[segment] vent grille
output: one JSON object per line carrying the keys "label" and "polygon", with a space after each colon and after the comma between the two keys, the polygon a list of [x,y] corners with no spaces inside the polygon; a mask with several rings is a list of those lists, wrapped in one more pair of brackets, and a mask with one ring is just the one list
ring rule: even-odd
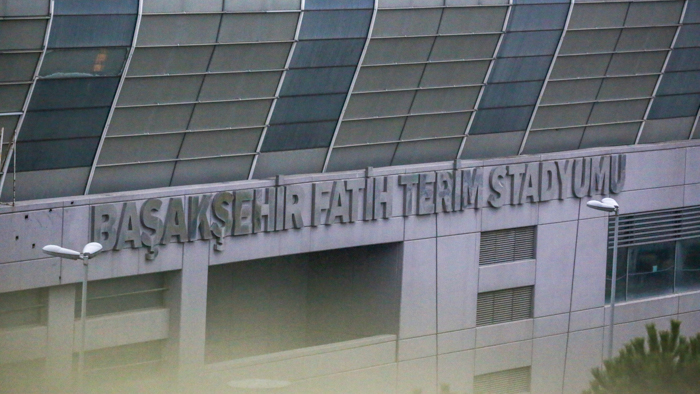
{"label": "vent grille", "polygon": [[533,311],[533,286],[526,286],[517,288],[507,289],[489,292],[479,293],[477,299],[477,326],[481,326],[526,319],[531,318]]}
{"label": "vent grille", "polygon": [[535,258],[535,231],[536,227],[525,227],[486,232],[481,233],[479,265],[484,265]]}
{"label": "vent grille", "polygon": [[531,367],[527,367],[519,368],[474,376],[474,394],[507,394],[530,393]]}
{"label": "vent grille", "polygon": [[[620,215],[619,220],[619,231],[618,246],[623,247],[673,241],[696,237],[700,236],[700,206],[672,209],[647,213]],[[614,234],[614,220],[611,216],[609,223],[608,248],[613,248]]]}

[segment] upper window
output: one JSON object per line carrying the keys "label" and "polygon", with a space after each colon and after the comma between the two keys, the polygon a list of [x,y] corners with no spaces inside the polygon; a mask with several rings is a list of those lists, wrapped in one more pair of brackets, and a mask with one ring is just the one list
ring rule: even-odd
{"label": "upper window", "polygon": [[483,232],[481,234],[479,265],[484,265],[530,259],[535,259],[535,249],[536,227],[532,226],[525,227]]}

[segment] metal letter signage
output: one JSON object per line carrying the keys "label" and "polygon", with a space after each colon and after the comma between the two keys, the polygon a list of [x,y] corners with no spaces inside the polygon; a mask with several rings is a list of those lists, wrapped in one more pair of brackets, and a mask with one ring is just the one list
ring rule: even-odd
{"label": "metal letter signage", "polygon": [[459,168],[457,162],[454,169],[399,175],[375,176],[371,167],[365,177],[314,183],[260,188],[167,198],[153,198],[142,201],[132,201],[92,206],[91,241],[100,242],[106,251],[147,247],[146,260],[157,258],[159,247],[174,242],[182,243],[214,239],[213,251],[224,251],[227,237],[255,235],[264,232],[294,231],[308,225],[313,227],[343,225],[361,221],[385,220],[395,216],[434,215],[483,208],[497,209],[505,205],[518,205],[598,195],[618,194],[623,190],[626,174],[626,157],[622,154],[541,162],[502,165],[491,167]]}

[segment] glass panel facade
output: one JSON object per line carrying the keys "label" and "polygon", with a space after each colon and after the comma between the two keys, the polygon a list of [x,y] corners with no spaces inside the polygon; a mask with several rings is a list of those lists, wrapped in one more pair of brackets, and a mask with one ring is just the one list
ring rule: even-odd
{"label": "glass panel facade", "polygon": [[44,58],[41,69],[40,75],[45,78],[93,77],[94,76],[113,76],[120,75],[128,52],[128,48],[90,48],[88,49],[74,49],[48,50]]}
{"label": "glass panel facade", "polygon": [[87,16],[56,16],[53,20],[48,44],[49,48],[101,47],[106,46],[130,46],[136,21],[136,15],[89,15]]}

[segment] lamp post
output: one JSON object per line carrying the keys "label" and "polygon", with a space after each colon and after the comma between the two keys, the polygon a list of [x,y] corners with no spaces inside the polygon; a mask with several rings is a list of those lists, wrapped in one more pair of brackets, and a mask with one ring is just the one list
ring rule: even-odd
{"label": "lamp post", "polygon": [[103,246],[99,243],[95,242],[90,242],[83,248],[82,253],[69,249],[54,245],[48,245],[41,248],[45,253],[52,256],[74,260],[82,260],[84,268],[83,272],[82,287],[81,314],[81,338],[79,350],[78,371],[79,384],[82,389],[84,366],[84,359],[85,343],[87,290],[88,270],[88,260],[94,257],[102,250]]}
{"label": "lamp post", "polygon": [[610,331],[608,345],[608,359],[612,359],[613,349],[613,340],[615,316],[616,288],[617,270],[618,228],[619,230],[619,205],[613,198],[603,198],[601,201],[593,200],[587,202],[587,206],[590,208],[610,213],[614,213],[615,217],[613,248],[612,271],[610,300],[611,312]]}

